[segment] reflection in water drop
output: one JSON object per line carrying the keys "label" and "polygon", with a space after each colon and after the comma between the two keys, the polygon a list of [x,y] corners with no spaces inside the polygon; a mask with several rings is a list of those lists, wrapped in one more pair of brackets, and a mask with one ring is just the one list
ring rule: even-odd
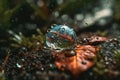
{"label": "reflection in water drop", "polygon": [[69,26],[63,25],[53,25],[55,26],[50,29],[49,28],[49,32],[47,32],[46,37],[46,45],[51,48],[54,49],[60,49],[68,47],[73,46],[76,41],[76,35],[73,29],[68,27]]}

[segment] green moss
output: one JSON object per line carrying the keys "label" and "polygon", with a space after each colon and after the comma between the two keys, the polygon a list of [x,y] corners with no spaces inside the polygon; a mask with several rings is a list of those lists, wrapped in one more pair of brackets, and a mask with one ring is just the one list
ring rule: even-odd
{"label": "green moss", "polygon": [[12,32],[8,32],[14,36],[9,39],[14,42],[10,44],[12,45],[11,46],[15,48],[19,47],[23,47],[21,46],[26,47],[30,49],[31,48],[39,48],[37,47],[41,48],[44,44],[45,38],[41,31],[39,30],[41,29],[36,29],[37,33],[38,34],[34,34],[30,37],[27,37],[23,34],[20,32],[18,35]]}

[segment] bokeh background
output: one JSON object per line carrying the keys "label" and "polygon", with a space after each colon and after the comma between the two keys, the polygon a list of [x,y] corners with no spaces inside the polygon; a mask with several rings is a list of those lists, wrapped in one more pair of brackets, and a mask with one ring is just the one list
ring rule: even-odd
{"label": "bokeh background", "polygon": [[[69,25],[75,29],[77,31],[78,31],[84,28],[96,25],[96,28],[99,28],[99,26],[103,28],[105,28],[106,25],[111,24],[114,22],[118,22],[119,24],[120,16],[119,14],[120,10],[120,5],[119,7],[120,1],[118,0],[91,0],[93,1],[87,0],[5,0],[1,0],[0,3],[0,32],[3,33],[9,29],[12,30],[17,33],[19,32],[23,32],[24,34],[29,35],[33,33],[31,31],[35,32],[33,31],[37,28],[43,29],[42,30],[44,33],[48,27],[52,24],[64,24]],[[3,37],[3,34],[0,34],[1,37]]]}

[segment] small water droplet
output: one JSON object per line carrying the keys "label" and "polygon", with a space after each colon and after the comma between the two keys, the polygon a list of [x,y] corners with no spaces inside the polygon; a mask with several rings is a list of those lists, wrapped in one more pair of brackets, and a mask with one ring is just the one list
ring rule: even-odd
{"label": "small water droplet", "polygon": [[16,65],[19,69],[20,68],[22,67],[23,66],[18,63],[16,63]]}
{"label": "small water droplet", "polygon": [[69,52],[73,55],[77,54],[74,52],[76,51],[71,50],[73,51]]}

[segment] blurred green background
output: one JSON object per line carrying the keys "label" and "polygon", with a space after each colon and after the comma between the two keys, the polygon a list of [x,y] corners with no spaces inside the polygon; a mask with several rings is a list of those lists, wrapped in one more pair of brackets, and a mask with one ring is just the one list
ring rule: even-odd
{"label": "blurred green background", "polygon": [[[43,32],[46,32],[46,29],[52,24],[66,24],[70,25],[76,29],[74,30],[78,30],[81,28],[85,28],[83,27],[94,25],[94,24],[103,25],[113,21],[119,22],[120,20],[120,13],[119,15],[120,9],[120,5],[119,7],[120,1],[118,0],[91,0],[93,1],[87,0],[0,0],[0,33],[1,31],[0,37],[5,37],[6,32],[5,31],[10,29],[16,32],[16,33],[21,32],[22,32],[27,35],[34,33],[34,31],[36,28],[40,28]],[[106,21],[103,19],[100,18],[106,18]],[[84,24],[84,22],[86,19],[86,24]],[[105,15],[101,15],[102,12],[102,14],[106,14]],[[92,21],[94,22],[90,22],[90,20]],[[100,12],[101,10],[101,13]],[[87,17],[89,18],[86,18]]]}

